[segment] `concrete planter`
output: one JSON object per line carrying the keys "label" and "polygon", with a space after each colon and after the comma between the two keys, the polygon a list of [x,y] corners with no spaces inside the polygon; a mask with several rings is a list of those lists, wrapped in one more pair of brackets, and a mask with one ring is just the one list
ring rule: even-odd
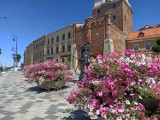
{"label": "concrete planter", "polygon": [[67,81],[61,80],[55,80],[49,81],[45,80],[47,81],[41,81],[37,82],[37,84],[40,88],[48,90],[55,89],[55,90],[60,89],[65,86],[66,82]]}
{"label": "concrete planter", "polygon": [[155,113],[160,107],[160,100],[153,98],[147,97],[149,98],[145,98],[139,101],[141,103],[142,103],[146,110],[149,115],[151,115]]}

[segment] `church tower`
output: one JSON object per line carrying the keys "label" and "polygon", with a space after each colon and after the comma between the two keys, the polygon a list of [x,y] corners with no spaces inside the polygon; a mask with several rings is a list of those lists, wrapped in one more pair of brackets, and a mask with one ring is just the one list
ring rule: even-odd
{"label": "church tower", "polygon": [[114,24],[122,31],[123,31],[127,36],[129,32],[132,32],[132,13],[131,6],[128,1],[129,0],[95,0],[95,2],[94,6],[92,10],[92,14],[93,20],[103,19],[104,18],[106,13],[110,14],[111,18],[111,22]]}

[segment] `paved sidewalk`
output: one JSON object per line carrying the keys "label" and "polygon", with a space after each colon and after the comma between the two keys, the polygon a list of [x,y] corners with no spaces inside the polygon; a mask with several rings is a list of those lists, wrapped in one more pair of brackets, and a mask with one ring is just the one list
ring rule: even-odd
{"label": "paved sidewalk", "polygon": [[76,87],[73,83],[68,83],[65,88],[62,89],[62,90],[46,92],[45,90],[40,89],[35,85],[37,84],[30,84],[26,82],[26,79],[21,72],[17,72],[9,71],[0,77],[0,120],[90,120],[88,116],[83,111],[77,110],[65,100],[69,94],[70,91]]}

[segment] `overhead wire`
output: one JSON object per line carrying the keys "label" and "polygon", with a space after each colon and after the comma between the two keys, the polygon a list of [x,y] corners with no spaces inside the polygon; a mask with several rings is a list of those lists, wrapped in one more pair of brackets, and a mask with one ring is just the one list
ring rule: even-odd
{"label": "overhead wire", "polygon": [[30,4],[27,6],[21,9],[10,14],[4,17],[0,17],[2,19],[3,19],[14,16],[15,15],[22,12],[23,11],[37,4],[40,0],[36,0],[36,1],[31,4]]}
{"label": "overhead wire", "polygon": [[5,17],[5,21],[8,27],[9,31],[11,34],[12,36],[13,34],[13,33],[9,23],[7,19],[7,17]]}
{"label": "overhead wire", "polygon": [[[4,20],[6,23],[8,27],[10,33],[13,39],[14,39],[14,37],[15,35],[14,35],[10,25],[8,21],[8,17],[9,18],[18,14],[22,12],[31,7],[32,7],[37,4],[40,0],[36,0],[36,1],[21,9],[10,14],[6,16],[0,16],[0,19]],[[16,37],[17,37],[18,36],[16,36]],[[12,50],[13,50],[13,49],[12,48]]]}
{"label": "overhead wire", "polygon": [[13,32],[10,25],[8,21],[8,18],[14,16],[19,13],[37,4],[40,0],[36,0],[36,1],[31,4],[30,4],[27,6],[19,10],[8,15],[4,17],[5,16],[1,16],[0,19],[6,20],[5,21],[8,27],[9,31],[13,37]]}

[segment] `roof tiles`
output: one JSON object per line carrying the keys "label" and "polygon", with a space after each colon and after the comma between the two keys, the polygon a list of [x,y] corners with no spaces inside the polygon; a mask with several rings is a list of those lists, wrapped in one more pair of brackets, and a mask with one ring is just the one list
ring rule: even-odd
{"label": "roof tiles", "polygon": [[[128,38],[127,36],[127,40],[141,40],[145,38],[151,38],[156,37],[160,37],[160,26],[156,26],[158,27],[152,27],[154,28],[150,27],[149,28],[140,30],[141,31],[133,32],[129,33]],[[143,38],[141,35],[139,34],[143,34]]]}

